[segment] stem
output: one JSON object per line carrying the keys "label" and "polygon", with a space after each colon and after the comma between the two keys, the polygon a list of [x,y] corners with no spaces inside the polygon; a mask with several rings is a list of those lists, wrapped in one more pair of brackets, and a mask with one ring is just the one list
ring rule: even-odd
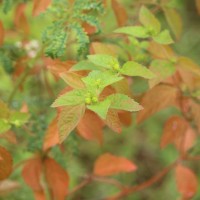
{"label": "stem", "polygon": [[140,191],[144,189],[161,180],[169,171],[175,167],[178,161],[178,160],[176,161],[167,167],[162,170],[162,171],[158,173],[148,180],[138,185],[127,188],[123,190],[114,196],[109,197],[103,200],[117,200],[122,198],[123,197],[130,195],[132,193]]}

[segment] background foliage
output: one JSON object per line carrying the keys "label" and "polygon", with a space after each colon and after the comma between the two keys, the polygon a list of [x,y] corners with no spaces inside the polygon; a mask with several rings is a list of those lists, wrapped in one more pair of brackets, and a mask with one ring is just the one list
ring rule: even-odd
{"label": "background foliage", "polygon": [[147,200],[168,199],[200,199],[199,184],[199,135],[200,109],[199,100],[200,90],[199,28],[200,0],[186,0],[104,0],[16,0],[0,0],[0,121],[0,199],[18,200],[29,199],[43,200],[84,199],[88,200],[107,199]]}

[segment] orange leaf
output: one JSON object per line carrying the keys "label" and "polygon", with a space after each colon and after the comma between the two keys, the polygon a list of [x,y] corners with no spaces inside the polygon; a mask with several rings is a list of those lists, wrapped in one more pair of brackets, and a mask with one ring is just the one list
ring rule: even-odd
{"label": "orange leaf", "polygon": [[1,181],[0,184],[0,192],[1,196],[3,194],[12,192],[12,191],[20,188],[20,184],[18,182],[10,180],[6,179],[8,180]]}
{"label": "orange leaf", "polygon": [[44,142],[43,146],[43,150],[45,151],[50,148],[58,144],[59,144],[59,134],[57,125],[58,121],[58,117],[57,117],[53,119],[50,124],[45,134]]}
{"label": "orange leaf", "polygon": [[22,176],[27,185],[32,188],[33,191],[38,192],[43,192],[43,188],[40,182],[40,178],[42,171],[42,162],[40,157],[38,156],[36,157],[31,159],[27,161],[23,168],[22,172]]}
{"label": "orange leaf", "polygon": [[61,61],[57,59],[56,60],[48,59],[46,58],[44,61],[47,67],[51,72],[53,74],[57,77],[62,73],[69,71],[69,70],[76,62],[71,60],[65,61]]}
{"label": "orange leaf", "polygon": [[34,0],[33,10],[32,11],[32,15],[35,16],[39,15],[40,13],[45,11],[50,4],[51,2],[51,0]]}
{"label": "orange leaf", "polygon": [[183,154],[192,147],[193,147],[194,144],[196,139],[196,134],[193,129],[189,127],[185,132],[185,134],[181,135],[180,136],[176,138],[174,142],[177,149]]}
{"label": "orange leaf", "polygon": [[35,200],[46,200],[45,194],[44,191],[34,191],[34,194]]}
{"label": "orange leaf", "polygon": [[178,116],[171,116],[166,122],[164,127],[163,134],[161,140],[161,148],[163,148],[169,144],[175,141],[180,135],[184,135],[185,132],[188,126],[187,122],[182,118]]}
{"label": "orange leaf", "polygon": [[96,27],[92,26],[89,24],[85,22],[82,24],[82,26],[87,34],[90,35],[96,33],[97,29],[96,31]]}
{"label": "orange leaf", "polygon": [[44,160],[45,172],[46,179],[50,189],[51,189],[53,197],[53,199],[62,200],[64,200],[66,195],[67,195],[69,183],[69,176],[67,172],[53,159],[52,158],[48,158]]}
{"label": "orange leaf", "polygon": [[112,56],[115,56],[116,57],[119,53],[120,50],[118,46],[111,44],[104,43],[98,42],[92,42],[90,46],[90,54],[108,54]]}
{"label": "orange leaf", "polygon": [[152,54],[154,58],[165,59],[169,59],[169,60],[173,58],[176,58],[176,56],[172,49],[168,46],[166,45],[162,45],[155,42],[150,42],[149,44],[148,51]]}
{"label": "orange leaf", "polygon": [[195,0],[197,10],[199,15],[200,15],[200,0]]}
{"label": "orange leaf", "polygon": [[142,99],[141,104],[144,108],[143,110],[139,111],[138,115],[137,116],[137,122],[140,123],[151,115],[169,106],[173,106],[177,104],[178,95],[178,91],[177,88],[167,85],[157,85],[147,92]]}
{"label": "orange leaf", "polygon": [[0,159],[1,157],[0,162],[0,180],[6,179],[11,173],[12,171],[12,167],[13,163],[11,155],[4,147],[0,146]]}
{"label": "orange leaf", "polygon": [[121,131],[121,124],[117,111],[115,110],[110,109],[107,114],[106,118],[106,122],[107,126],[111,128],[112,130],[118,133],[121,133],[122,129]]}
{"label": "orange leaf", "polygon": [[23,3],[19,4],[16,8],[15,12],[15,16],[14,23],[16,27],[17,28],[23,31],[25,35],[28,35],[29,33],[29,25],[25,14],[26,4]]}
{"label": "orange leaf", "polygon": [[5,32],[4,29],[3,24],[0,20],[0,46],[3,44]]}
{"label": "orange leaf", "polygon": [[98,141],[101,145],[103,141],[103,134],[102,130],[104,125],[103,121],[93,112],[89,110],[86,110],[85,114],[79,123],[77,127],[78,133],[81,136],[87,140],[93,140]]}
{"label": "orange leaf", "polygon": [[200,131],[200,105],[197,103],[193,101],[191,101],[191,112],[194,119],[194,121],[196,125],[197,126],[199,131]]}
{"label": "orange leaf", "polygon": [[136,170],[137,168],[137,166],[133,163],[127,159],[123,157],[118,157],[113,155],[109,153],[106,153],[102,155],[96,160],[93,172],[94,172],[95,175],[102,176],[107,176],[117,174],[123,172],[131,172]]}
{"label": "orange leaf", "polygon": [[128,18],[127,15],[125,8],[116,0],[112,0],[112,7],[118,23],[118,26],[124,26],[126,23]]}
{"label": "orange leaf", "polygon": [[119,118],[122,124],[126,126],[130,126],[132,123],[132,113],[127,111],[121,111],[118,113],[119,117]]}
{"label": "orange leaf", "polygon": [[194,195],[197,191],[198,187],[198,183],[197,178],[193,171],[190,169],[180,164],[176,167],[175,171],[176,181],[177,187],[179,191],[184,197],[185,198],[190,198],[194,196]]}

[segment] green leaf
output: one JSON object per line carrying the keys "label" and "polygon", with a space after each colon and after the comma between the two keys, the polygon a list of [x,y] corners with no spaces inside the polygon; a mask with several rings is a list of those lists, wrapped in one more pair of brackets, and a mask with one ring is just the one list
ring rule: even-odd
{"label": "green leaf", "polygon": [[68,106],[64,108],[61,112],[59,116],[58,122],[59,136],[60,143],[62,143],[68,136],[75,127],[76,127],[83,116],[85,112],[85,104],[80,104],[82,105],[72,106]]}
{"label": "green leaf", "polygon": [[111,104],[111,100],[107,98],[106,100],[99,102],[93,105],[88,105],[87,108],[98,114],[102,119],[106,119],[107,113],[109,108]]}
{"label": "green leaf", "polygon": [[132,61],[129,61],[125,63],[122,68],[120,72],[125,75],[132,76],[137,76],[145,78],[150,79],[155,77],[155,74],[154,74],[148,69],[144,66],[136,62]]}
{"label": "green leaf", "polygon": [[8,121],[4,119],[0,119],[0,133],[3,133],[7,131],[11,128],[11,126]]}
{"label": "green leaf", "polygon": [[114,31],[116,33],[122,33],[133,36],[139,38],[147,38],[151,36],[148,33],[146,28],[141,26],[129,26],[125,27],[119,28]]}
{"label": "green leaf", "polygon": [[167,45],[168,44],[172,44],[174,42],[170,35],[169,31],[167,30],[165,30],[163,31],[156,36],[153,37],[153,40],[161,44]]}
{"label": "green leaf", "polygon": [[70,71],[74,71],[87,70],[102,70],[102,68],[88,61],[80,61],[80,62],[74,65],[70,70]]}
{"label": "green leaf", "polygon": [[114,74],[114,75],[108,72],[103,72],[103,73],[100,71],[94,71],[90,72],[88,76],[84,78],[83,79],[84,83],[86,84],[87,88],[93,88],[98,89],[99,93],[107,86],[119,81],[123,79],[123,77],[120,77]]}
{"label": "green leaf", "polygon": [[151,11],[144,6],[142,6],[142,7],[139,14],[139,19],[142,24],[146,27],[151,29],[152,27],[152,30],[156,33],[154,34],[158,34],[160,31],[161,27],[160,23],[156,17],[151,13]]}
{"label": "green leaf", "polygon": [[153,60],[150,66],[151,71],[156,74],[156,77],[153,79],[149,80],[149,84],[151,88],[159,83],[165,79],[173,75],[176,71],[175,65],[171,62],[167,60]]}
{"label": "green leaf", "polygon": [[110,108],[121,110],[130,111],[138,111],[143,109],[144,108],[132,99],[126,95],[122,94],[117,93],[119,94],[114,94],[109,96],[108,98],[111,100],[111,104]]}
{"label": "green leaf", "polygon": [[179,39],[181,35],[182,31],[183,24],[182,21],[181,17],[177,11],[176,10],[176,9],[165,7],[163,8],[166,19],[168,23],[171,28],[171,29],[175,35],[177,39]]}
{"label": "green leaf", "polygon": [[115,66],[119,67],[119,63],[117,59],[114,57],[110,55],[102,54],[96,54],[94,55],[89,55],[88,57],[89,61],[90,61],[96,65],[100,66],[104,68],[111,69],[115,67]]}
{"label": "green leaf", "polygon": [[65,106],[69,106],[81,104],[85,102],[85,96],[86,90],[82,89],[77,89],[73,90],[64,94],[64,95],[59,96],[51,106],[54,107]]}
{"label": "green leaf", "polygon": [[9,120],[10,123],[16,126],[20,126],[24,124],[28,121],[29,117],[30,116],[26,113],[18,112],[19,111],[15,111],[11,112],[11,114]]}
{"label": "green leaf", "polygon": [[80,79],[83,77],[73,72],[66,72],[68,73],[63,73],[60,75],[65,82],[70,86],[77,89],[85,88],[85,85],[83,81]]}

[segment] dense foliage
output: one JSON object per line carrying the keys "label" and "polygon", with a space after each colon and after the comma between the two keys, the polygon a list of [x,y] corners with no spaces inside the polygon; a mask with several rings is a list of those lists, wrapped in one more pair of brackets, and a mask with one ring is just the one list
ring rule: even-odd
{"label": "dense foliage", "polygon": [[199,40],[200,1],[177,0],[18,0],[0,0],[0,142],[0,199],[19,200],[33,199],[38,200],[62,200],[66,199],[105,200],[129,199],[140,200],[174,199],[187,200],[192,199],[196,200],[200,198],[199,183],[199,171],[200,150],[199,146],[200,116],[200,65],[198,44]]}

